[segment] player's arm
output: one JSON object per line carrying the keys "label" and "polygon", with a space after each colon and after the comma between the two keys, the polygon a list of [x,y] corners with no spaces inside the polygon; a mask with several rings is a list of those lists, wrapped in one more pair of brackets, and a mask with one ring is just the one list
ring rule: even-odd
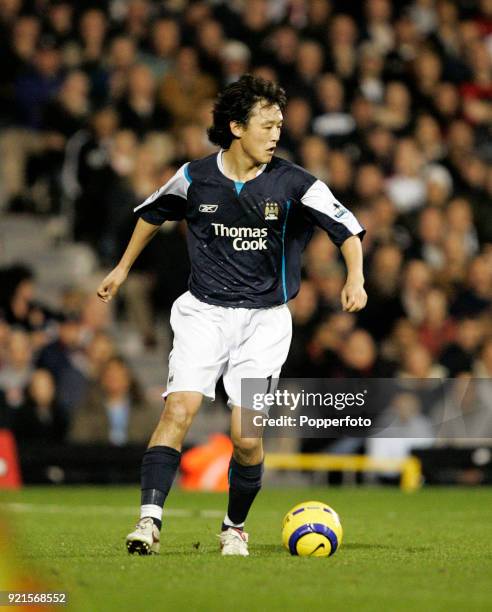
{"label": "player's arm", "polygon": [[367,295],[364,289],[363,262],[363,258],[361,240],[357,234],[346,239],[341,245],[340,250],[345,261],[347,269],[347,279],[341,293],[342,310],[349,312],[356,312],[364,308],[367,302]]}
{"label": "player's arm", "polygon": [[98,287],[97,294],[103,302],[109,302],[126,279],[129,272],[133,264],[142,251],[159,230],[160,226],[149,223],[142,218],[139,218],[127,247],[122,257],[117,265],[104,279]]}
{"label": "player's arm", "polygon": [[363,260],[361,241],[365,231],[353,214],[339,202],[325,183],[310,176],[307,185],[302,187],[303,194],[300,199],[311,222],[326,231],[332,240],[340,249],[347,268],[347,279],[341,294],[341,302],[344,311],[351,312],[359,311],[366,305],[367,297],[364,287]]}
{"label": "player's arm", "polygon": [[109,302],[126,279],[133,264],[142,251],[159,230],[161,224],[168,220],[180,220],[185,219],[187,194],[191,179],[188,168],[188,164],[184,164],[169,181],[133,210],[139,217],[136,226],[126,249],[121,259],[115,268],[107,275],[98,288],[97,293],[103,302]]}

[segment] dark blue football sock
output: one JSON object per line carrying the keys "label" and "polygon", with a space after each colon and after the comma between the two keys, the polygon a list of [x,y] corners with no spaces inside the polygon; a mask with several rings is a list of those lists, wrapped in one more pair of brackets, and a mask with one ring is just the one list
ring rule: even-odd
{"label": "dark blue football sock", "polygon": [[222,525],[222,531],[231,527],[242,529],[247,516],[256,496],[261,488],[263,469],[263,462],[256,465],[245,466],[240,464],[232,457],[229,466],[229,500],[227,514]]}
{"label": "dark blue football sock", "polygon": [[178,469],[181,457],[181,453],[175,449],[167,446],[154,446],[146,450],[143,457],[141,468],[141,517],[146,516],[152,517],[154,523],[160,530],[162,526],[162,509]]}

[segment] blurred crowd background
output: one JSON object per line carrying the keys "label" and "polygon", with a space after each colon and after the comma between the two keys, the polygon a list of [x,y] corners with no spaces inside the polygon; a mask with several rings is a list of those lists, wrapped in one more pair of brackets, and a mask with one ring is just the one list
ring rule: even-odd
{"label": "blurred crowd background", "polygon": [[[118,261],[135,222],[131,209],[166,181],[183,162],[214,152],[206,136],[214,97],[220,88],[247,72],[280,82],[289,96],[278,154],[298,163],[324,181],[368,230],[364,242],[368,306],[358,316],[341,312],[339,295],[345,279],[340,254],[324,233],[316,232],[305,253],[301,291],[291,305],[294,323],[293,345],[283,375],[290,377],[490,378],[492,374],[492,0],[264,0],[200,1],[102,0],[97,2],[58,0],[0,0],[0,422],[23,440],[110,442],[115,445],[147,441],[160,409],[169,345],[168,313],[173,300],[187,288],[188,263],[183,224],[166,223],[138,261],[117,302],[110,307],[98,302],[94,292],[101,277]],[[492,437],[491,418],[475,424],[477,437]],[[420,406],[409,409],[400,409],[402,420],[426,417]],[[200,424],[213,423],[209,414]]]}

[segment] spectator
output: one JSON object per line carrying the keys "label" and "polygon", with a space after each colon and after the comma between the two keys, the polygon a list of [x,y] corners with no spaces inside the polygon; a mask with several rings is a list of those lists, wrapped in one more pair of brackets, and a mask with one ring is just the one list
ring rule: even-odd
{"label": "spectator", "polygon": [[124,360],[118,357],[112,357],[103,368],[97,384],[91,388],[86,399],[78,408],[70,433],[70,438],[73,442],[84,443],[110,443],[117,446],[121,446],[130,443],[146,443],[155,423],[156,416],[150,406],[146,402],[134,377]]}
{"label": "spectator", "polygon": [[303,30],[304,37],[316,40],[322,43],[324,42],[324,38],[328,27],[333,8],[331,0],[313,0],[307,4],[306,11],[306,20],[307,22]]}
{"label": "spectator", "polygon": [[268,39],[268,45],[272,54],[272,63],[279,76],[280,81],[284,82],[291,78],[291,72],[293,71],[299,44],[299,37],[297,31],[292,27],[288,25],[282,25],[276,29]]}
{"label": "spectator", "polygon": [[66,416],[55,400],[56,392],[53,376],[46,370],[38,369],[33,372],[28,385],[24,402],[16,412],[14,424],[15,435],[20,443],[32,442],[41,444],[60,443],[64,440],[67,427]]}
{"label": "spectator", "polygon": [[389,362],[394,364],[402,362],[404,356],[410,348],[417,344],[418,335],[416,327],[406,318],[401,318],[396,321],[390,334],[382,344],[382,348],[381,352],[383,357]]}
{"label": "spectator", "polygon": [[415,136],[417,144],[427,164],[441,161],[445,155],[444,143],[441,134],[439,125],[435,118],[430,114],[422,114],[417,119],[415,129]]}
{"label": "spectator", "polygon": [[378,166],[374,164],[365,164],[359,166],[355,179],[355,192],[356,200],[361,204],[366,204],[372,200],[383,194],[384,186],[384,177],[382,172]]}
{"label": "spectator", "polygon": [[316,322],[318,317],[318,297],[315,285],[312,281],[303,280],[301,284],[299,292],[295,299],[291,302],[290,309],[292,314],[294,334],[293,332],[293,339],[288,358],[284,367],[285,377],[298,377],[302,376],[311,377],[313,374],[309,365],[306,361],[306,348],[314,331]]}
{"label": "spectator", "polygon": [[395,145],[395,138],[390,130],[381,126],[375,125],[367,130],[365,141],[365,151],[363,148],[364,157],[367,161],[377,163],[387,176],[392,171],[393,165],[393,157]]}
{"label": "spectator", "polygon": [[420,213],[418,219],[417,237],[413,245],[411,245],[406,254],[408,258],[412,258],[421,259],[435,271],[442,269],[444,263],[443,242],[443,230],[445,219],[442,211],[435,207],[425,207]]}
{"label": "spectator", "polygon": [[384,54],[376,44],[367,42],[360,46],[358,85],[364,97],[374,103],[379,104],[383,102],[385,85],[383,80],[384,58]]}
{"label": "spectator", "polygon": [[146,0],[130,0],[127,4],[123,24],[123,29],[131,38],[137,42],[137,46],[141,46],[147,34],[148,27],[151,14],[151,3]]}
{"label": "spectator", "polygon": [[373,198],[370,204],[370,209],[371,215],[374,225],[374,240],[380,244],[393,242],[403,249],[408,248],[411,238],[407,229],[398,223],[398,214],[394,203],[384,194],[380,194]]}
{"label": "spectator", "polygon": [[479,318],[467,317],[457,322],[456,336],[455,340],[445,346],[441,354],[439,361],[447,370],[450,377],[455,377],[467,373],[471,373],[473,369],[474,359],[483,335],[483,326]]}
{"label": "spectator", "polygon": [[[250,48],[243,43],[237,40],[232,40],[225,43],[221,51],[222,73],[222,83],[228,84],[238,80],[242,74],[248,72],[250,66],[251,54]],[[207,87],[212,88],[211,82]]]}
{"label": "spectator", "polygon": [[284,124],[281,135],[281,139],[279,145],[282,149],[286,149],[293,158],[296,152],[310,132],[310,126],[312,114],[310,105],[306,99],[299,97],[292,97],[289,101],[285,110],[284,117]]}
{"label": "spectator", "polygon": [[135,64],[129,71],[128,75],[127,92],[122,98],[118,106],[121,127],[129,129],[136,133],[141,139],[147,133],[154,130],[164,131],[169,124],[169,118],[166,112],[156,104],[155,96],[156,84],[155,78],[149,68],[142,64]]}
{"label": "spectator", "polygon": [[459,292],[451,307],[451,313],[455,316],[474,315],[478,315],[483,313],[490,308],[492,301],[492,272],[488,261],[485,256],[479,255],[470,262],[464,285]]}
{"label": "spectator", "polygon": [[242,6],[241,17],[241,24],[237,32],[238,38],[247,41],[251,50],[255,63],[261,63],[264,58],[263,42],[268,36],[271,31],[271,18],[267,0],[248,0],[250,1]]}
{"label": "spectator", "polygon": [[419,338],[422,345],[426,347],[434,358],[439,356],[443,347],[455,339],[456,332],[456,328],[455,324],[448,314],[447,309],[447,299],[445,293],[441,290],[437,288],[432,288],[427,293],[425,297],[422,323],[419,328]]}
{"label": "spectator", "polygon": [[427,109],[432,108],[432,101],[436,94],[437,88],[441,78],[442,72],[442,63],[438,55],[429,49],[423,47],[417,55],[413,64],[414,70],[414,90],[413,95],[415,100],[420,108]]}
{"label": "spectator", "polygon": [[338,364],[338,355],[340,354],[345,343],[354,328],[355,320],[346,313],[340,312],[329,315],[316,327],[308,348],[310,376],[315,377],[325,377],[331,372],[333,367]]}
{"label": "spectator", "polygon": [[8,404],[12,408],[18,408],[24,400],[24,392],[32,373],[32,361],[33,353],[29,335],[23,331],[19,330],[12,330],[9,336],[6,360],[0,370],[0,390],[2,390]]}
{"label": "spectator", "polygon": [[403,285],[402,284],[401,295],[402,305],[406,315],[409,320],[416,325],[420,325],[424,317],[424,300],[430,288],[432,278],[432,274],[431,270],[427,264],[420,260],[410,260],[407,264],[404,270]]}
{"label": "spectator", "polygon": [[65,315],[59,326],[59,334],[56,340],[42,349],[36,361],[37,368],[48,370],[54,378],[57,392],[55,398],[69,421],[72,416],[73,412],[80,402],[87,388],[87,383],[81,343],[81,327],[79,315],[71,314]]}
{"label": "spectator", "polygon": [[347,14],[339,14],[334,16],[328,29],[328,47],[330,50],[330,62],[333,72],[346,82],[355,78],[356,60],[356,44],[359,34],[357,26],[352,17]]}
{"label": "spectator", "polygon": [[425,187],[427,204],[430,206],[434,206],[443,208],[447,203],[452,192],[453,185],[453,181],[450,173],[444,166],[436,164],[430,164],[425,169],[423,174],[426,182]]}
{"label": "spectator", "polygon": [[73,16],[74,10],[69,0],[60,0],[47,6],[47,18],[45,26],[45,32],[54,38],[58,46],[62,48],[64,57],[67,49],[71,43],[73,35]]}
{"label": "spectator", "polygon": [[444,378],[448,374],[444,367],[433,361],[430,351],[421,344],[417,343],[409,347],[402,358],[402,367],[398,374],[399,378],[415,378],[419,379],[434,378]]}
{"label": "spectator", "polygon": [[33,69],[24,75],[20,76],[16,84],[16,99],[18,107],[20,123],[26,127],[39,129],[42,124],[42,112],[44,106],[52,96],[56,94],[62,83],[62,60],[60,52],[54,40],[48,37],[42,37],[39,43],[33,58]]}
{"label": "spectator", "polygon": [[74,239],[87,242],[96,248],[100,248],[100,242],[107,219],[107,211],[106,204],[109,190],[114,178],[110,166],[110,151],[118,122],[118,116],[112,107],[103,107],[92,115],[89,129],[73,138],[67,147],[63,176],[65,191],[74,200]]}
{"label": "spectator", "polygon": [[79,32],[81,49],[80,50],[80,62],[83,69],[87,71],[89,75],[99,66],[103,56],[104,47],[108,24],[106,16],[102,10],[94,7],[87,10],[81,15],[79,22]]}
{"label": "spectator", "polygon": [[[414,393],[400,392],[394,396],[389,406],[382,415],[377,427],[381,435],[368,437],[367,446],[367,454],[374,459],[404,459],[411,454],[412,449],[427,448],[433,445],[435,435],[430,419],[423,414],[419,399]],[[398,474],[388,471],[384,472],[385,478],[396,478]]]}
{"label": "spectator", "polygon": [[86,351],[88,365],[87,370],[88,377],[93,381],[98,380],[101,374],[102,370],[110,359],[116,356],[116,348],[113,339],[105,332],[100,331],[94,334],[87,346]]}
{"label": "spectator", "polygon": [[296,62],[296,74],[292,89],[292,94],[301,95],[312,101],[314,100],[315,84],[322,72],[324,67],[324,54],[322,46],[317,41],[303,40],[298,47]]}
{"label": "spectator", "polygon": [[425,182],[422,178],[421,174],[423,159],[413,139],[404,139],[399,142],[396,148],[395,157],[394,174],[388,180],[386,186],[387,193],[401,213],[405,213],[422,207],[425,202],[426,194]]}
{"label": "spectator", "polygon": [[179,48],[181,36],[179,25],[174,19],[168,18],[162,18],[154,21],[151,27],[149,50],[140,56],[140,60],[150,68],[156,80],[161,81],[166,74],[173,69],[175,60],[176,53]]}
{"label": "spectator", "polygon": [[329,146],[335,148],[339,147],[348,141],[350,134],[355,130],[355,123],[350,114],[346,112],[343,85],[339,78],[333,74],[326,73],[317,82],[316,93],[320,109],[320,113],[316,116],[313,122],[313,132],[328,139]]}
{"label": "spectator", "polygon": [[407,135],[410,128],[411,116],[410,110],[411,100],[410,93],[407,87],[403,83],[394,81],[387,84],[384,98],[384,102],[376,112],[376,122],[381,126],[390,130],[396,135],[400,136]]}
{"label": "spectator", "polygon": [[350,157],[345,153],[341,151],[334,151],[329,155],[328,162],[328,173],[330,185],[333,192],[340,201],[345,202],[353,200],[353,195],[354,169]]}
{"label": "spectator", "polygon": [[205,100],[214,96],[216,91],[216,84],[210,76],[200,73],[196,51],[190,47],[182,47],[177,54],[175,69],[165,76],[160,87],[159,100],[172,116],[175,123],[180,125],[193,120],[198,106]]}
{"label": "spectator", "polygon": [[42,344],[45,338],[44,334],[56,315],[35,299],[36,288],[34,274],[30,268],[22,265],[15,265],[0,271],[1,284],[0,305],[0,312],[6,323],[31,333],[39,334],[39,338],[33,338],[36,344]]}
{"label": "spectator", "polygon": [[43,137],[44,141],[42,155],[37,155],[31,162],[31,172],[33,172],[33,161],[36,161],[36,172],[39,176],[38,180],[43,180],[48,183],[47,187],[49,192],[46,203],[42,209],[46,212],[59,212],[61,205],[61,196],[58,179],[64,158],[64,151],[67,140],[83,127],[89,115],[89,83],[85,74],[80,71],[73,71],[66,76],[56,97],[46,103],[43,109]]}
{"label": "spectator", "polygon": [[396,41],[393,49],[388,53],[386,62],[385,75],[387,79],[400,79],[405,77],[409,71],[410,65],[416,57],[422,42],[422,35],[409,15],[402,14],[396,21],[394,25]]}
{"label": "spectator", "polygon": [[223,29],[220,23],[213,19],[207,19],[198,24],[196,37],[199,50],[200,64],[205,72],[212,76],[221,74],[221,55],[226,43]]}
{"label": "spectator", "polygon": [[20,77],[29,70],[34,57],[41,28],[39,19],[33,15],[24,15],[16,19],[11,30],[11,36],[1,37],[0,48],[3,60],[0,69],[0,126],[5,127],[13,124],[17,118],[17,110],[15,96],[15,84]]}
{"label": "spectator", "polygon": [[389,365],[379,358],[376,345],[372,337],[367,331],[359,329],[355,329],[349,335],[341,348],[339,365],[332,366],[331,375],[337,378],[382,378],[391,377],[392,373],[392,369]]}
{"label": "spectator", "polygon": [[317,136],[311,135],[313,136],[305,136],[300,146],[300,164],[315,176],[321,180],[328,181],[329,172],[328,168],[330,159],[329,150],[325,140]]}
{"label": "spectator", "polygon": [[[367,282],[367,289],[373,298],[364,311],[360,313],[358,319],[361,326],[371,331],[375,339],[380,340],[388,334],[395,323],[403,314],[399,293],[402,259],[402,254],[399,248],[394,244],[386,244],[379,247],[373,255]],[[380,316],[384,311],[384,317]]]}
{"label": "spectator", "polygon": [[119,35],[112,39],[109,49],[108,63],[106,70],[109,96],[112,102],[117,102],[121,100],[125,93],[128,82],[128,76],[130,68],[136,63],[137,55],[137,50],[135,41],[131,37],[124,35]]}
{"label": "spectator", "polygon": [[446,218],[448,229],[457,233],[463,241],[464,250],[467,258],[474,257],[477,253],[479,248],[479,244],[476,230],[473,223],[473,212],[469,201],[464,198],[455,198],[449,202],[446,213]]}
{"label": "spectator", "polygon": [[447,130],[447,128],[452,121],[458,119],[460,112],[460,107],[461,103],[458,88],[453,84],[449,82],[440,82],[436,87],[433,95],[432,110],[431,108],[432,115],[436,118],[440,125],[441,129]]}

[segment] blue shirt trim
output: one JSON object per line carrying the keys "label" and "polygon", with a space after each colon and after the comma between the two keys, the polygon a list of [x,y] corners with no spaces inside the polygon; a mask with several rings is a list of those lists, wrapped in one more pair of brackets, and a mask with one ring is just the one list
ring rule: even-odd
{"label": "blue shirt trim", "polygon": [[284,302],[288,301],[286,282],[286,269],[285,246],[285,238],[287,222],[289,212],[291,203],[291,200],[288,200],[286,206],[286,213],[284,222],[282,230],[282,281]]}
{"label": "blue shirt trim", "polygon": [[192,182],[191,175],[190,177],[188,165],[186,165],[184,169],[184,174],[187,181],[191,184]]}
{"label": "blue shirt trim", "polygon": [[236,181],[234,181],[236,191],[239,196],[241,192],[241,191],[245,184],[244,182]]}

